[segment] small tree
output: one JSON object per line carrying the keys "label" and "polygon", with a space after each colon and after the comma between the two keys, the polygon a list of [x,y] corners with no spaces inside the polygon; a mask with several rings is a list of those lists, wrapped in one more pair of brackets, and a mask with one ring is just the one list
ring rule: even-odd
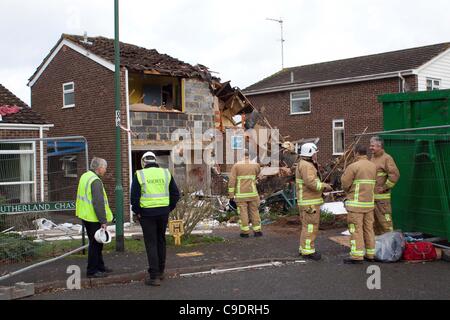
{"label": "small tree", "polygon": [[190,235],[198,223],[207,218],[209,218],[213,215],[214,208],[212,200],[207,198],[203,196],[196,195],[194,191],[186,188],[181,192],[181,196],[176,208],[170,213],[170,219],[177,220],[183,220],[184,232],[184,236],[186,237]]}

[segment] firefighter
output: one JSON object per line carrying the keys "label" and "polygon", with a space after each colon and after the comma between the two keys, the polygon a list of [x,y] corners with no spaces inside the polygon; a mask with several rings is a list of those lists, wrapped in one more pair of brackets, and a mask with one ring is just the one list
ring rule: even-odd
{"label": "firefighter", "polygon": [[256,179],[260,172],[260,166],[258,163],[249,160],[249,154],[248,150],[245,150],[244,160],[236,163],[232,167],[228,186],[229,198],[231,199],[235,198],[238,212],[240,216],[240,236],[244,238],[248,238],[250,233],[249,220],[250,220],[255,237],[259,237],[262,236],[261,225],[261,221],[259,213],[259,207],[260,201],[258,192],[256,186]]}
{"label": "firefighter", "polygon": [[373,228],[374,218],[374,191],[376,180],[376,166],[367,158],[367,147],[362,145],[357,145],[354,150],[356,161],[348,166],[341,178],[342,187],[346,193],[345,207],[348,212],[348,225],[351,236],[350,241],[351,246],[350,257],[344,259],[344,263],[348,263],[361,264],[363,260],[374,261],[375,249],[375,237]]}
{"label": "firefighter", "polygon": [[299,208],[302,225],[299,252],[301,256],[317,261],[321,259],[321,254],[315,250],[314,242],[318,232],[320,217],[320,207],[323,203],[322,192],[332,190],[330,185],[320,181],[315,163],[317,163],[317,146],[313,143],[306,143],[301,146],[300,159],[296,169],[296,173],[297,201]]}
{"label": "firefighter", "polygon": [[376,235],[380,235],[388,232],[393,231],[392,213],[391,204],[391,190],[395,185],[399,179],[400,176],[399,171],[392,157],[384,151],[384,144],[382,139],[376,136],[370,139],[370,149],[372,153],[371,161],[376,165],[377,173],[375,189],[375,208],[374,212],[375,216],[374,230]]}

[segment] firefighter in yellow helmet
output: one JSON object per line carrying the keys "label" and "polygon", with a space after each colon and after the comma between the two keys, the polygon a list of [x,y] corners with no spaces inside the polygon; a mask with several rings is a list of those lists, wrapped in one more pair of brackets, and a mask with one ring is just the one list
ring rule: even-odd
{"label": "firefighter in yellow helmet", "polygon": [[132,210],[139,221],[142,228],[149,267],[148,269],[149,275],[145,281],[145,285],[159,286],[164,278],[164,274],[166,261],[166,241],[165,234],[169,218],[169,214],[175,207],[180,197],[178,188],[169,170],[165,168],[160,168],[157,162],[156,156],[153,152],[149,151],[142,156],[141,161],[142,169],[137,171],[133,178],[131,189],[131,200]]}
{"label": "firefighter in yellow helmet", "polygon": [[320,207],[323,202],[322,195],[323,191],[331,191],[332,189],[330,185],[320,181],[315,163],[317,163],[317,157],[318,147],[313,143],[306,143],[301,146],[301,150],[300,154],[301,158],[297,165],[296,172],[297,203],[299,208],[302,225],[299,252],[301,256],[317,261],[321,259],[321,254],[316,251],[314,242],[317,236],[320,220]]}
{"label": "firefighter in yellow helmet", "polygon": [[228,187],[229,198],[231,199],[235,198],[239,215],[240,215],[240,236],[248,239],[250,232],[249,222],[251,222],[255,238],[256,237],[262,236],[261,225],[261,221],[259,211],[260,198],[256,186],[256,179],[260,172],[260,165],[257,163],[249,159],[249,153],[246,149],[245,153],[244,160],[240,161],[232,166]]}
{"label": "firefighter in yellow helmet", "polygon": [[365,259],[369,261],[374,261],[375,249],[375,237],[373,228],[374,218],[374,189],[376,181],[376,166],[367,158],[367,147],[362,145],[357,145],[354,150],[356,160],[346,168],[341,178],[342,187],[346,194],[345,206],[348,213],[347,217],[349,229],[351,235],[350,242],[351,246],[350,257],[344,259],[344,263],[361,263]]}
{"label": "firefighter in yellow helmet", "polygon": [[371,160],[376,166],[377,173],[375,191],[375,207],[374,214],[375,218],[374,229],[376,235],[380,235],[388,232],[393,231],[391,200],[391,190],[395,185],[399,179],[400,175],[399,171],[392,157],[384,151],[384,147],[383,140],[378,137],[372,137],[370,140],[370,149],[372,152]]}

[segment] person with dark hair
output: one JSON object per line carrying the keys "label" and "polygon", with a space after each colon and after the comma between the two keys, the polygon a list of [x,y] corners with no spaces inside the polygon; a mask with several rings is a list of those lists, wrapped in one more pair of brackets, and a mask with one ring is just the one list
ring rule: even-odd
{"label": "person with dark hair", "polygon": [[355,162],[348,166],[341,177],[342,187],[346,193],[345,206],[348,212],[348,225],[351,236],[350,241],[351,246],[350,257],[344,259],[344,263],[362,263],[363,260],[374,261],[375,249],[375,237],[373,228],[374,222],[374,189],[376,181],[376,167],[372,162],[368,160],[366,147],[362,145],[358,145],[354,147]]}
{"label": "person with dark hair", "polygon": [[379,137],[375,136],[370,139],[370,149],[372,152],[372,156],[370,160],[376,165],[377,175],[375,189],[375,209],[374,214],[375,218],[374,229],[376,235],[380,235],[388,232],[393,231],[391,200],[391,190],[400,178],[400,174],[393,158],[389,154],[384,151],[384,145],[383,140]]}

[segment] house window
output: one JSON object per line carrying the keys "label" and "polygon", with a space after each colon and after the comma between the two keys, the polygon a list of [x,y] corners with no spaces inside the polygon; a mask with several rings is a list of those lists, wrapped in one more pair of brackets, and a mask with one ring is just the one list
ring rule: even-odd
{"label": "house window", "polygon": [[73,178],[77,178],[77,156],[73,155],[69,155],[71,156],[65,156],[60,159],[61,162],[62,160],[62,169],[64,172],[64,177]]}
{"label": "house window", "polygon": [[290,95],[290,99],[291,103],[290,104],[291,115],[294,114],[306,114],[311,112],[310,97],[310,91],[301,91],[297,92],[291,92]]}
{"label": "house window", "polygon": [[35,201],[35,158],[34,143],[0,143],[0,204],[29,203]]}
{"label": "house window", "polygon": [[74,82],[70,82],[68,83],[64,83],[63,86],[63,108],[70,108],[75,106],[74,91]]}
{"label": "house window", "polygon": [[427,78],[426,81],[426,89],[427,91],[438,90],[440,89],[440,81],[439,79],[435,79]]}
{"label": "house window", "polygon": [[342,155],[344,152],[345,145],[344,144],[344,120],[333,120],[333,155]]}

